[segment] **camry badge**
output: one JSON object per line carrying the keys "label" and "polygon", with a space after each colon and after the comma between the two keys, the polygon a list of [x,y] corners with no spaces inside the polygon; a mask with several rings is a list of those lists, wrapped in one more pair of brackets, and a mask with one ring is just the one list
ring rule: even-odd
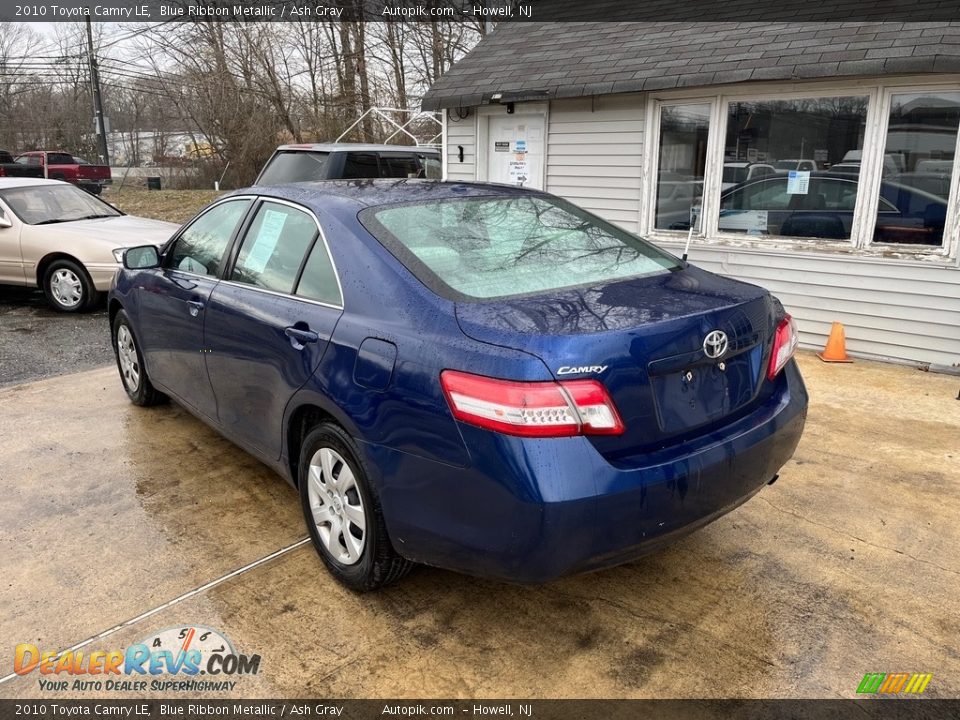
{"label": "camry badge", "polygon": [[707,334],[703,343],[703,349],[706,356],[711,359],[716,359],[724,355],[728,348],[728,337],[725,332],[718,330],[714,330]]}
{"label": "camry badge", "polygon": [[562,366],[557,371],[557,375],[578,374],[592,373],[601,374],[607,369],[608,365],[604,365],[600,366]]}

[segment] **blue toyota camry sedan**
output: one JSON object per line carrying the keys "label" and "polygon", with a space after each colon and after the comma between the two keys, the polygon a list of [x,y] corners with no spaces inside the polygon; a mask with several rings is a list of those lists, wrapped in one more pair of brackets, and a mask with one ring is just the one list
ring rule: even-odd
{"label": "blue toyota camry sedan", "polygon": [[798,340],[794,324],[777,299],[758,287],[704,272],[558,197],[507,186],[403,180],[313,183],[241,190],[208,206],[163,246],[129,248],[108,299],[112,337],[123,385],[134,404],[151,405],[169,396],[298,487],[307,528],[321,559],[336,578],[352,589],[371,590],[398,579],[416,562],[516,582],[539,582],[632,560],[722,516],[774,480],[797,446],[805,423],[807,395],[793,355]]}

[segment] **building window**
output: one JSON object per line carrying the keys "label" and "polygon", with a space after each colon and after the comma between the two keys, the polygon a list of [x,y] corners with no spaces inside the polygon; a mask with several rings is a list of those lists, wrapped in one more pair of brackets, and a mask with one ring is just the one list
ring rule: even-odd
{"label": "building window", "polygon": [[693,230],[704,240],[771,247],[827,247],[880,255],[910,253],[920,259],[955,258],[960,244],[960,193],[954,178],[960,134],[960,87],[916,80],[879,80],[871,87],[861,81],[812,83],[801,90],[750,96],[749,90],[718,88],[714,97],[685,95],[684,91],[666,92],[652,101],[657,126],[649,136],[656,142],[648,170],[657,181],[649,184],[643,229],[655,233]]}
{"label": "building window", "polygon": [[707,152],[707,143],[711,105],[704,103],[665,105],[661,107],[660,119],[659,158],[656,193],[655,218],[655,228],[665,230],[687,229],[691,221],[691,209],[699,207],[702,194]]}
{"label": "building window", "polygon": [[880,200],[873,236],[873,243],[897,243],[942,247],[960,120],[960,92],[897,93],[892,95],[882,165]]}
{"label": "building window", "polygon": [[868,100],[867,96],[840,96],[754,101],[737,101],[728,103],[718,229],[723,232],[849,241],[858,191]]}

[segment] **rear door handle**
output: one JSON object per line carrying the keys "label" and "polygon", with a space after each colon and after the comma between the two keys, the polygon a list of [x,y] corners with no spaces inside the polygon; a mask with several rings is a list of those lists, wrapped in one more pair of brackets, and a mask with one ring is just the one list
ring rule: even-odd
{"label": "rear door handle", "polygon": [[188,308],[189,312],[192,317],[197,317],[199,313],[204,307],[204,303],[200,301],[187,301]]}
{"label": "rear door handle", "polygon": [[284,331],[286,336],[290,339],[291,345],[298,350],[302,350],[306,343],[315,343],[319,341],[319,336],[316,332],[291,326],[292,327],[286,327]]}

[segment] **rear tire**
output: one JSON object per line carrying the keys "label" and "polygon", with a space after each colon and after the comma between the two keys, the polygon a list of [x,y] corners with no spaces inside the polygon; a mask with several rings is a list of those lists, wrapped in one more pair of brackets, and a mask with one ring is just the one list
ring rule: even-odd
{"label": "rear tire", "polygon": [[373,492],[353,440],[339,427],[331,423],[324,423],[310,431],[304,439],[300,455],[298,474],[301,503],[309,535],[316,550],[334,578],[349,589],[360,592],[372,591],[397,581],[409,572],[413,564],[396,553],[389,539],[378,498]]}
{"label": "rear tire", "polygon": [[55,310],[68,313],[76,313],[83,312],[93,307],[99,298],[97,292],[89,275],[81,265],[74,261],[66,259],[57,259],[50,264],[44,273],[42,284],[44,293],[48,301]]}
{"label": "rear tire", "polygon": [[115,317],[113,325],[113,346],[122,383],[132,403],[139,406],[150,406],[164,402],[167,397],[154,388],[150,381],[143,363],[142,356],[127,315],[124,310],[120,310]]}

